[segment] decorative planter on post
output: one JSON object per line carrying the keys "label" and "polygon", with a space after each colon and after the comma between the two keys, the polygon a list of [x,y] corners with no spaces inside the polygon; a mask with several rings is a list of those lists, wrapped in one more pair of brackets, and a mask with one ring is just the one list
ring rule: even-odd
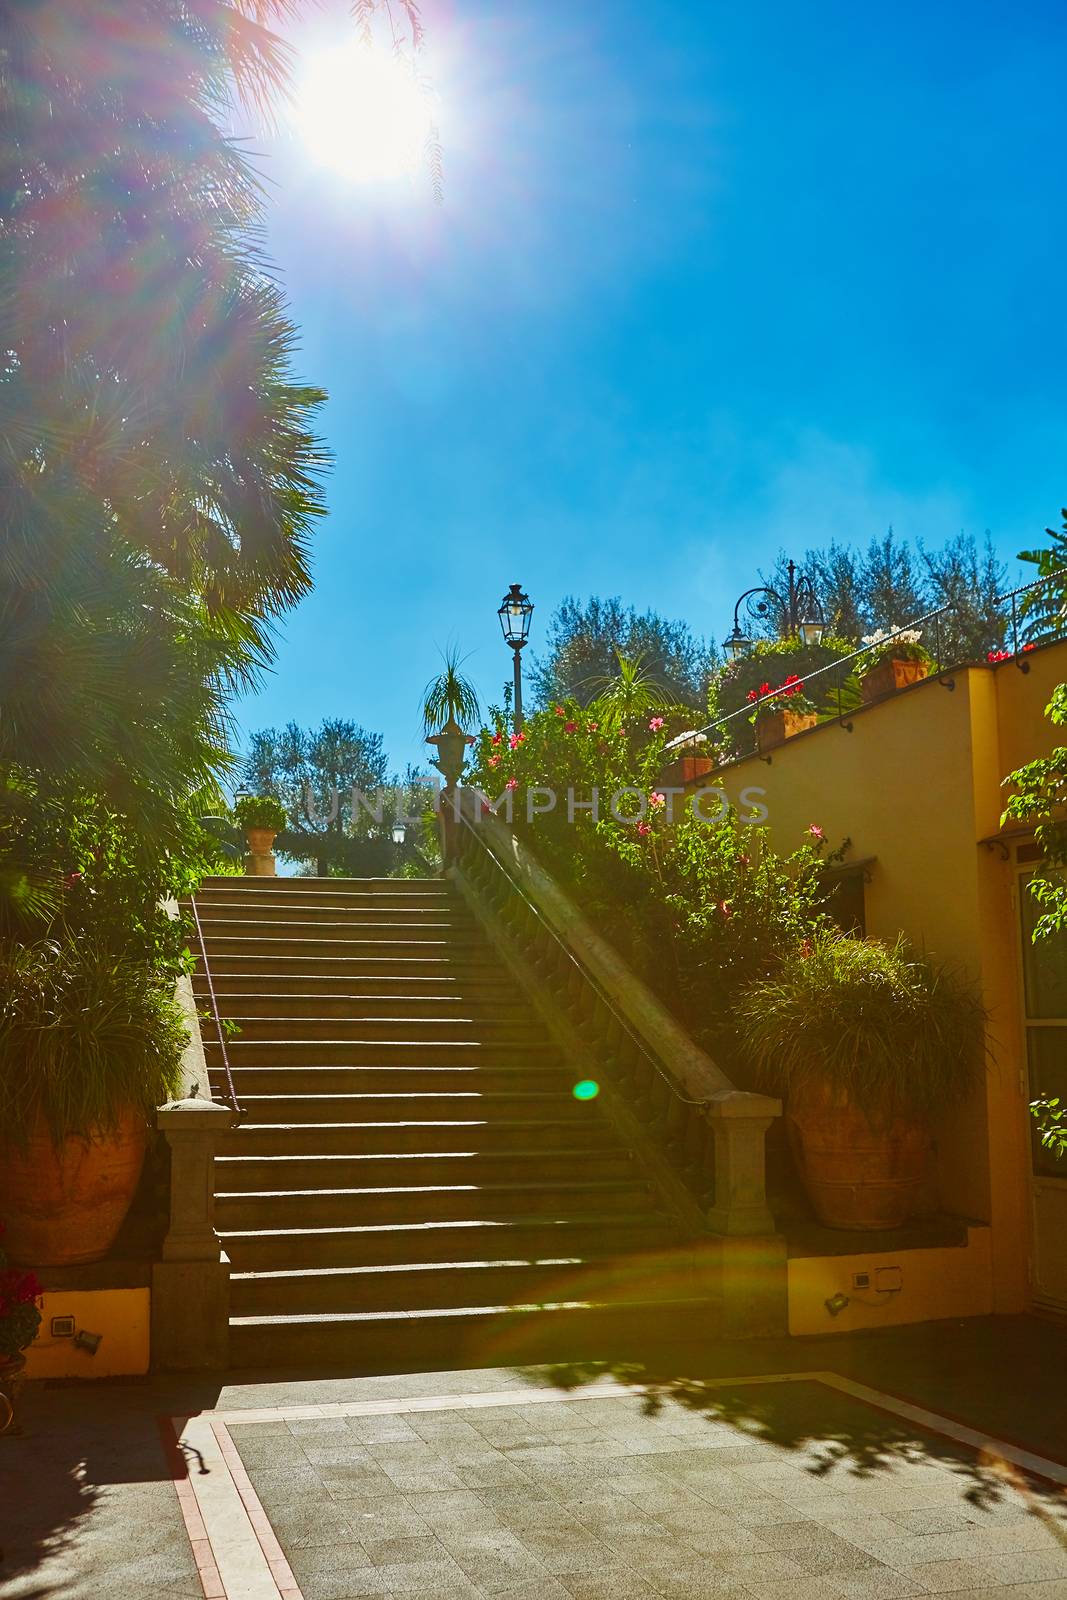
{"label": "decorative planter on post", "polygon": [[929,664],[922,659],[900,659],[893,657],[885,657],[874,666],[859,680],[864,703],[871,703],[900,689],[925,679],[929,674]]}
{"label": "decorative planter on post", "polygon": [[451,861],[453,853],[453,830],[458,818],[459,802],[457,798],[459,781],[465,765],[470,738],[451,715],[438,733],[429,736],[426,742],[436,748],[439,758],[432,763],[445,779],[445,790],[440,794],[438,812],[443,858],[446,864]]}
{"label": "decorative planter on post", "polygon": [[755,722],[755,733],[757,749],[761,754],[780,745],[787,739],[816,725],[817,712],[798,712],[784,707],[770,711],[764,710],[759,713]]}
{"label": "decorative planter on post", "polygon": [[276,876],[276,858],[273,851],[276,829],[249,827],[245,829],[249,852],[246,862],[246,875],[259,876]]}
{"label": "decorative planter on post", "polygon": [[229,1299],[229,1263],[222,1251],[214,1227],[214,1159],[217,1141],[239,1124],[239,1114],[230,1108],[196,1096],[163,1105],[157,1112],[157,1126],[163,1132],[171,1151],[170,1218],[162,1249],[162,1260],[152,1265],[151,1348],[153,1370],[208,1370],[226,1367],[228,1355]]}

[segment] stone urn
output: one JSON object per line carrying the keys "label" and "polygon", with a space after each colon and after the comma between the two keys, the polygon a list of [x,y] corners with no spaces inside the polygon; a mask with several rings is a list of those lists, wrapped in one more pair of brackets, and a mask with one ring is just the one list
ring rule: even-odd
{"label": "stone urn", "polygon": [[819,1221],[829,1228],[879,1231],[901,1227],[921,1210],[927,1192],[933,1141],[929,1129],[919,1120],[898,1116],[881,1124],[873,1121],[841,1091],[822,1079],[812,1079],[789,1091],[786,1108],[786,1124],[799,1175]]}
{"label": "stone urn", "polygon": [[245,830],[249,853],[246,864],[246,874],[256,876],[276,876],[276,859],[273,849],[274,841],[277,835],[277,830],[264,827],[249,827]]}

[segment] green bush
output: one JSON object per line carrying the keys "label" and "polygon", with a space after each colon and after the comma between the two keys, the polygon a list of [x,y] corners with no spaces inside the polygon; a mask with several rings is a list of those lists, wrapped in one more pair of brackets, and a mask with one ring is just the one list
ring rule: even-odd
{"label": "green bush", "polygon": [[23,1145],[38,1117],[42,1115],[57,1144],[70,1134],[86,1134],[95,1127],[113,1128],[121,1111],[131,1106],[147,1113],[174,1094],[179,1084],[182,1054],[188,1038],[169,978],[154,977],[141,962],[113,954],[97,941],[85,937],[76,941],[45,940],[31,945],[0,947],[0,1127],[5,1138]]}
{"label": "green bush", "polygon": [[238,826],[245,830],[258,828],[273,829],[276,833],[281,831],[287,826],[287,814],[282,802],[272,794],[262,796],[243,796],[237,800],[233,808],[234,818]]}
{"label": "green bush", "polygon": [[737,1026],[759,1087],[780,1095],[808,1081],[828,1082],[877,1122],[900,1115],[928,1118],[963,1099],[979,1079],[985,1054],[985,1014],[972,986],[910,949],[903,939],[892,945],[822,931],[791,953],[774,973],[747,986],[737,999]]}

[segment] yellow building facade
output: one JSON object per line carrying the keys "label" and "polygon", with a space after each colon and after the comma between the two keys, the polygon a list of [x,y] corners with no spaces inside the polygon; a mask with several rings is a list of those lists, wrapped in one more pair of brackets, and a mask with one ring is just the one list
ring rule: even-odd
{"label": "yellow building facade", "polygon": [[[937,1208],[962,1224],[960,1244],[847,1255],[789,1253],[790,1327],[796,1333],[828,1332],[945,1316],[1044,1309],[1067,1313],[1067,1163],[1056,1163],[1036,1145],[1028,1104],[1038,1093],[1067,1091],[1067,963],[1057,949],[1032,946],[1033,903],[1024,886],[1038,854],[1029,835],[1000,828],[1007,772],[1056,746],[1058,731],[1043,715],[1054,686],[1067,678],[1067,643],[1059,643],[995,665],[966,667],[922,682],[850,714],[796,735],[765,756],[753,755],[724,767],[710,780],[737,802],[743,789],[762,790],[770,842],[783,854],[794,849],[812,822],[822,827],[832,847],[848,838],[849,902],[861,906],[865,933],[892,941],[901,932],[935,959],[961,970],[978,984],[988,1015],[989,1064],[983,1087],[965,1106],[948,1109],[937,1130]],[[849,1297],[848,1307],[830,1320],[823,1302],[836,1292]],[[876,1289],[877,1274],[899,1288]]]}

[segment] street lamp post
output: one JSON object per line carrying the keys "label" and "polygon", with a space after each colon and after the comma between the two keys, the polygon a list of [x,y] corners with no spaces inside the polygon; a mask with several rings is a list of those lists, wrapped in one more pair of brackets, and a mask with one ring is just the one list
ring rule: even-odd
{"label": "street lamp post", "polygon": [[514,727],[516,732],[521,731],[523,719],[522,709],[521,652],[527,641],[533,605],[519,583],[512,583],[498,610],[504,640],[513,651],[514,710]]}
{"label": "street lamp post", "polygon": [[812,581],[789,559],[787,566],[787,589],[785,595],[768,585],[757,586],[743,593],[735,604],[733,630],[724,643],[724,651],[734,661],[752,646],[753,638],[742,629],[739,619],[740,608],[744,604],[748,615],[754,622],[761,622],[775,614],[779,636],[783,638],[798,637],[804,645],[819,644],[825,629],[825,618]]}

